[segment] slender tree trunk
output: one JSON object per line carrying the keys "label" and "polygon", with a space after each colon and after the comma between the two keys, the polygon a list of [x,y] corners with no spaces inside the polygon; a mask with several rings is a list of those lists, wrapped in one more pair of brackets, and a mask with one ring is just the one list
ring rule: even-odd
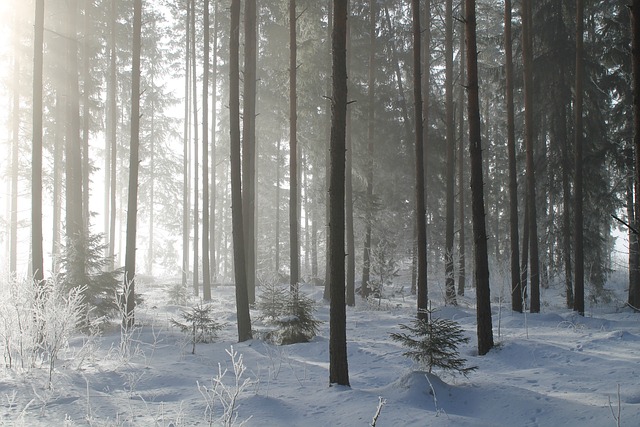
{"label": "slender tree trunk", "polygon": [[33,93],[33,123],[32,164],[32,228],[31,232],[32,260],[31,259],[34,283],[39,284],[44,280],[43,251],[42,208],[42,158],[43,126],[42,122],[43,110],[43,87],[44,15],[44,0],[36,0],[35,19],[34,52]]}
{"label": "slender tree trunk", "polygon": [[[355,243],[354,226],[353,203],[353,152],[352,129],[352,114],[351,109],[347,109],[346,124],[346,134],[345,197],[345,206],[346,236],[347,249],[346,268],[346,303],[350,306],[355,306]],[[347,26],[347,73],[351,68],[352,59],[351,48],[351,28],[352,26],[348,19]],[[349,11],[351,1],[347,0],[347,10]],[[349,91],[349,82],[347,82],[348,88]]]}
{"label": "slender tree trunk", "polygon": [[211,176],[210,180],[211,184],[210,214],[210,218],[213,218],[209,225],[210,234],[209,238],[210,254],[209,252],[211,271],[211,283],[215,284],[218,271],[216,249],[216,223],[215,218],[217,193],[216,178],[216,166],[217,158],[216,154],[217,128],[217,91],[218,69],[217,61],[218,59],[218,2],[214,0],[214,30],[213,47],[212,70],[211,74],[212,82],[212,104],[211,108],[212,112],[211,125]]}
{"label": "slender tree trunk", "polygon": [[369,57],[368,80],[367,86],[368,90],[367,97],[368,112],[367,143],[367,167],[366,165],[367,177],[365,223],[365,237],[363,259],[363,268],[361,292],[363,298],[367,298],[371,291],[370,275],[371,265],[371,245],[373,214],[373,180],[374,158],[375,118],[375,70],[376,62],[375,58],[376,40],[376,1],[370,0],[369,5],[370,9],[369,30],[370,35],[369,48]]}
{"label": "slender tree trunk", "polygon": [[331,384],[349,386],[346,331],[345,282],[345,219],[344,214],[346,117],[347,113],[347,82],[346,49],[348,5],[347,0],[334,0],[333,6],[334,18],[332,33],[332,115],[330,145],[331,162],[329,194],[330,212],[329,222],[330,234],[330,337],[329,341],[330,360],[329,371]]}
{"label": "slender tree trunk", "polygon": [[[459,252],[458,295],[463,296],[465,291],[466,281],[466,276],[465,231],[466,221],[465,214],[466,210],[465,201],[465,192],[466,184],[464,180],[464,153],[465,141],[464,132],[465,128],[464,121],[464,85],[466,66],[465,33],[463,25],[460,32],[460,80],[458,108],[459,150],[458,148],[458,167],[457,171],[458,177],[458,198],[459,244]],[[461,2],[461,15],[465,16],[465,3]]]}
{"label": "slender tree trunk", "polygon": [[482,152],[479,106],[477,52],[476,39],[476,19],[475,0],[466,0],[466,28],[468,76],[467,82],[468,98],[468,116],[470,145],[472,214],[474,241],[474,264],[477,307],[477,321],[478,353],[483,356],[494,346],[493,341],[487,244],[483,187]]}
{"label": "slender tree trunk", "polygon": [[83,59],[82,70],[83,87],[82,100],[82,107],[83,111],[82,116],[82,189],[82,199],[83,235],[89,236],[89,220],[90,172],[89,149],[89,143],[90,121],[91,121],[89,104],[90,100],[91,75],[90,74],[90,53],[89,42],[90,38],[89,34],[91,26],[92,1],[84,2],[84,10],[82,52]]}
{"label": "slender tree trunk", "polygon": [[118,117],[117,94],[117,66],[116,37],[117,1],[111,1],[110,19],[109,48],[110,52],[109,77],[108,92],[109,126],[110,162],[110,197],[109,220],[109,245],[108,254],[110,261],[110,270],[115,270],[115,249],[116,221],[117,209],[116,205],[117,183],[117,125]]}
{"label": "slender tree trunk", "polygon": [[518,312],[523,312],[522,301],[522,292],[520,270],[519,238],[518,219],[518,204],[516,158],[515,129],[513,90],[513,78],[512,29],[512,7],[511,0],[506,0],[504,20],[505,25],[506,79],[507,136],[507,144],[509,171],[509,206],[510,242],[511,284],[511,300],[512,310]]}
{"label": "slender tree trunk", "polygon": [[195,296],[199,296],[199,222],[199,176],[198,172],[199,164],[198,110],[197,101],[197,65],[196,42],[196,24],[195,26],[196,5],[195,0],[191,0],[191,31],[192,35],[191,42],[191,67],[192,77],[193,127],[193,131],[194,185],[193,196],[194,194],[194,222],[193,226],[194,234],[193,251],[194,255],[193,264],[193,287]]}
{"label": "slender tree trunk", "polygon": [[577,12],[576,23],[576,63],[575,110],[575,181],[574,185],[575,189],[574,210],[574,241],[575,259],[574,263],[575,273],[575,291],[574,308],[580,315],[584,315],[584,263],[583,230],[584,221],[583,212],[583,172],[582,168],[583,146],[583,90],[584,61],[583,54],[584,4],[582,0],[576,0],[576,8]]}
{"label": "slender tree trunk", "polygon": [[133,31],[131,109],[131,132],[129,174],[128,207],[127,214],[126,248],[124,278],[126,295],[126,312],[123,321],[127,327],[133,326],[135,322],[134,314],[135,300],[136,245],[138,193],[139,145],[140,123],[140,60],[141,52],[142,0],[134,0]]}
{"label": "slender tree trunk", "polygon": [[445,225],[445,281],[446,303],[456,305],[454,267],[453,256],[455,211],[454,207],[455,197],[454,193],[455,169],[455,129],[453,103],[453,23],[452,0],[446,0],[445,7],[445,100],[446,144],[446,202]]}
{"label": "slender tree trunk", "polygon": [[290,81],[290,109],[289,113],[290,125],[290,195],[289,210],[290,232],[290,283],[292,291],[296,288],[299,281],[299,253],[298,230],[299,230],[297,209],[298,201],[298,176],[297,163],[298,159],[297,142],[297,67],[296,4],[295,0],[289,0],[290,42],[290,52],[289,73]]}
{"label": "slender tree trunk", "polygon": [[204,51],[203,88],[202,97],[203,101],[202,126],[203,131],[202,138],[203,156],[202,154],[203,168],[202,172],[203,180],[203,209],[202,220],[203,224],[202,239],[203,282],[203,298],[206,302],[211,300],[211,284],[209,242],[209,162],[208,141],[209,131],[209,114],[208,110],[209,92],[209,72],[210,50],[210,33],[209,0],[204,0],[204,11],[203,15],[204,31]]}
{"label": "slender tree trunk", "polygon": [[[62,199],[62,179],[63,157],[64,131],[64,104],[61,93],[57,92],[56,95],[55,118],[56,122],[55,132],[53,172],[53,217],[52,228],[53,232],[52,239],[52,274],[56,275],[59,273],[60,257],[61,235]],[[107,216],[109,211],[105,210],[105,216]]]}
{"label": "slender tree trunk", "polygon": [[569,146],[566,129],[566,105],[563,103],[560,116],[555,118],[559,122],[557,123],[559,133],[558,138],[560,140],[562,161],[564,166],[562,172],[563,198],[563,254],[565,270],[565,287],[567,308],[573,308],[574,303],[571,256],[571,208],[570,175]]}
{"label": "slender tree trunk", "polygon": [[186,5],[185,32],[185,79],[184,102],[184,118],[183,141],[183,212],[182,235],[183,239],[182,250],[182,286],[186,287],[188,279],[189,265],[189,250],[190,216],[189,212],[190,206],[190,201],[189,197],[190,191],[190,175],[189,170],[190,166],[189,149],[190,109],[189,111],[190,99],[190,40],[191,36],[190,25],[190,16],[191,12],[190,8],[191,2],[187,0]]}
{"label": "slender tree trunk", "polygon": [[528,230],[529,250],[529,273],[531,285],[531,293],[530,312],[535,313],[540,312],[540,297],[539,262],[536,205],[536,189],[534,155],[534,140],[533,106],[532,47],[531,22],[531,0],[523,0],[522,9],[522,16],[523,26],[522,30],[524,70],[524,92],[525,114],[525,136],[526,156],[527,208],[529,212]]}
{"label": "slender tree trunk", "polygon": [[[327,115],[329,119],[327,123],[326,139],[327,141],[325,155],[325,164],[326,188],[327,196],[325,200],[325,237],[325,249],[326,253],[325,268],[325,285],[323,295],[324,301],[329,301],[331,293],[331,264],[330,219],[330,197],[329,193],[330,189],[331,149],[331,133],[333,104],[330,100],[327,110]],[[333,22],[334,0],[329,0],[328,11],[328,15],[327,40],[332,40],[333,28]],[[327,43],[329,46],[327,62],[332,64],[333,60],[333,47],[332,43]],[[327,95],[331,92],[332,88],[328,78],[327,81]],[[348,0],[347,1],[347,12],[348,10]]]}
{"label": "slender tree trunk", "polygon": [[255,228],[255,203],[256,195],[255,190],[256,146],[255,120],[256,114],[256,87],[257,33],[256,0],[245,0],[245,9],[244,13],[245,23],[244,58],[243,129],[242,152],[243,159],[242,180],[245,261],[247,270],[247,284],[249,303],[253,304],[255,300],[256,265],[255,242],[256,237]]}
{"label": "slender tree trunk", "polygon": [[[149,235],[147,259],[147,274],[153,277],[154,240],[154,223],[155,219],[154,214],[155,192],[154,194],[155,178],[155,95],[151,94],[150,140],[149,159],[149,229],[148,231]],[[150,75],[151,83],[151,90],[154,90],[155,68],[155,64],[152,62]],[[156,33],[156,25],[155,20],[151,22],[152,28],[152,32]]]}
{"label": "slender tree trunk", "polygon": [[[628,232],[629,250],[629,256],[628,260],[629,266],[629,289],[628,302],[632,307],[634,302],[633,284],[637,283],[639,272],[638,241],[634,232],[629,228]],[[628,223],[636,225],[634,195],[634,177],[630,172],[627,181],[627,189],[626,194]],[[630,159],[629,171],[633,171],[633,159]]]}
{"label": "slender tree trunk", "polygon": [[[414,90],[415,117],[414,122],[415,128],[416,194],[416,215],[417,249],[417,317],[421,319],[427,319],[428,298],[427,289],[426,225],[424,155],[424,142],[422,88],[421,43],[420,6],[420,0],[412,0],[413,32],[413,61],[414,73],[413,78]],[[427,4],[427,8],[431,7]]]}
{"label": "slender tree trunk", "polygon": [[[11,276],[15,276],[17,272],[17,232],[18,222],[17,218],[18,206],[18,183],[20,128],[20,61],[21,47],[19,35],[19,14],[17,10],[14,10],[15,16],[15,22],[13,30],[14,38],[14,66],[13,73],[12,134],[11,157],[11,191],[10,214],[10,238],[9,251],[10,255],[9,266],[9,271]],[[39,50],[44,49],[34,44],[34,63]],[[38,19],[40,11],[36,9],[36,15]],[[34,143],[37,143],[36,136],[34,132]],[[36,83],[34,80],[34,90]]]}
{"label": "slender tree trunk", "polygon": [[230,134],[232,213],[235,281],[238,337],[239,342],[243,342],[252,338],[248,291],[247,287],[244,242],[242,192],[241,183],[241,148],[240,133],[239,50],[240,16],[240,0],[232,0],[230,12],[230,43],[229,48],[230,54],[229,69],[230,73],[229,84]]}
{"label": "slender tree trunk", "polygon": [[[632,69],[633,113],[633,140],[635,155],[635,192],[634,209],[635,225],[636,231],[640,223],[640,0],[633,0],[631,7]],[[629,284],[629,304],[637,310],[640,309],[640,274],[636,274],[635,281]],[[636,250],[640,249],[640,237],[636,234],[634,237],[634,244],[632,245]]]}
{"label": "slender tree trunk", "polygon": [[77,30],[78,8],[77,0],[71,0],[68,4],[67,70],[67,85],[68,89],[67,100],[68,122],[65,158],[66,172],[66,233],[67,249],[73,254],[69,274],[69,280],[74,286],[84,284],[85,258],[84,231],[82,187],[82,152],[80,132],[79,99],[78,51]]}

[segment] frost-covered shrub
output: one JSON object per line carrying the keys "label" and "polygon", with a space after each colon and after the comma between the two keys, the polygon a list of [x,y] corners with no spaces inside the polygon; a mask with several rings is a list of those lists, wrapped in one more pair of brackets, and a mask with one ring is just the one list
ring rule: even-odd
{"label": "frost-covered shrub", "polygon": [[277,285],[267,285],[259,297],[256,305],[262,314],[261,319],[266,323],[278,328],[266,336],[269,340],[283,345],[310,341],[316,335],[321,322],[314,318],[315,302],[298,291],[292,291]]}
{"label": "frost-covered shrub", "polygon": [[85,320],[84,287],[77,287],[67,290],[62,282],[53,278],[36,285],[33,281],[10,281],[0,288],[0,328],[5,366],[9,368],[19,368],[27,370],[46,364],[48,368],[50,381],[59,353],[66,348],[72,335]]}
{"label": "frost-covered shrub", "polygon": [[392,333],[391,338],[395,341],[400,342],[407,350],[402,354],[415,361],[431,374],[433,368],[438,368],[455,373],[461,373],[465,376],[478,367],[466,367],[466,360],[459,356],[458,345],[469,341],[468,337],[463,337],[463,331],[457,322],[452,320],[433,317],[433,310],[427,310],[425,319],[415,319],[408,325],[401,324],[399,328],[408,332]]}

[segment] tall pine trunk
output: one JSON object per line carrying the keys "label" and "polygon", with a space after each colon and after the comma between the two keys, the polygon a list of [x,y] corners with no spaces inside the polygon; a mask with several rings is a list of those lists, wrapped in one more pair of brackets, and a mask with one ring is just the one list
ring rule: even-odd
{"label": "tall pine trunk", "polygon": [[290,0],[289,5],[289,19],[290,23],[289,34],[290,49],[289,76],[290,112],[289,110],[290,130],[290,187],[289,210],[290,232],[290,285],[293,292],[296,288],[299,281],[299,251],[298,232],[299,228],[298,221],[298,171],[297,164],[298,160],[297,139],[297,59],[296,16],[296,4],[295,0]]}
{"label": "tall pine trunk", "polygon": [[369,30],[370,34],[369,47],[369,66],[368,70],[367,97],[368,114],[367,119],[367,172],[366,179],[367,183],[366,192],[365,231],[365,237],[363,259],[363,268],[361,292],[364,299],[369,296],[371,289],[370,277],[371,263],[371,245],[373,214],[374,205],[373,196],[374,143],[375,133],[375,69],[376,63],[375,59],[376,39],[376,1],[370,0],[369,4],[370,8]]}
{"label": "tall pine trunk", "polygon": [[235,282],[238,338],[239,342],[243,342],[252,338],[250,313],[246,274],[244,242],[241,170],[240,103],[239,43],[240,21],[240,0],[232,0],[230,11],[230,41],[229,50],[230,54],[229,69],[230,75],[229,82],[230,138],[232,213]]}
{"label": "tall pine trunk", "polygon": [[347,97],[346,37],[347,31],[347,0],[334,0],[333,5],[332,54],[332,93],[331,97],[332,111],[330,146],[329,224],[330,258],[330,336],[329,343],[330,361],[329,366],[330,384],[349,386],[349,379],[347,353],[345,291],[345,221],[344,210],[345,152]]}
{"label": "tall pine trunk", "polygon": [[32,213],[31,217],[32,225],[31,235],[32,257],[31,261],[34,281],[38,285],[44,280],[43,253],[42,206],[42,155],[43,133],[43,82],[44,20],[44,0],[36,0],[35,18],[34,51],[33,94],[33,120],[32,166]]}
{"label": "tall pine trunk", "polygon": [[584,315],[584,266],[583,227],[584,223],[583,210],[583,171],[582,167],[583,147],[583,94],[584,64],[583,51],[584,5],[583,0],[576,0],[576,62],[575,111],[575,172],[574,225],[574,244],[575,258],[574,263],[575,273],[574,277],[575,283],[574,308],[580,315]]}
{"label": "tall pine trunk", "polygon": [[[347,109],[346,126],[346,144],[345,197],[346,246],[347,250],[346,259],[346,303],[350,306],[355,306],[355,250],[353,188],[353,152],[352,129],[352,113],[351,109]],[[351,68],[352,59],[351,48],[351,28],[352,26],[348,20],[347,25],[347,73]],[[348,1],[346,10],[350,11],[350,2]],[[313,237],[315,238],[315,220],[314,225]]]}
{"label": "tall pine trunk", "polygon": [[138,192],[139,152],[140,124],[140,60],[141,52],[142,0],[134,0],[133,31],[132,58],[131,116],[131,128],[130,147],[129,168],[128,199],[126,241],[125,267],[124,274],[126,297],[126,310],[123,322],[128,327],[134,326],[135,320],[134,314],[135,302],[136,247]]}
{"label": "tall pine trunk", "polygon": [[509,177],[509,227],[510,253],[511,291],[511,301],[512,311],[523,312],[520,263],[518,216],[518,203],[516,157],[515,128],[513,89],[514,83],[512,40],[512,7],[511,0],[506,0],[504,17],[505,33],[506,102],[507,114],[507,142]]}
{"label": "tall pine trunk", "polygon": [[193,249],[193,288],[195,296],[199,296],[199,223],[199,173],[198,175],[199,161],[198,111],[197,94],[197,68],[196,39],[196,21],[195,17],[196,13],[196,4],[195,0],[191,0],[191,55],[192,90],[193,116],[193,133],[194,185],[193,194],[194,198],[193,227],[194,234]]}
{"label": "tall pine trunk", "polygon": [[209,154],[208,149],[209,142],[208,138],[209,134],[209,115],[208,110],[209,102],[209,70],[210,48],[210,33],[209,0],[204,0],[204,7],[203,17],[204,29],[204,54],[203,85],[202,97],[203,101],[202,114],[202,143],[203,153],[202,157],[203,165],[202,173],[203,179],[203,206],[202,221],[203,225],[202,236],[203,287],[203,298],[206,302],[211,300],[211,290],[209,230],[210,225],[209,220]]}
{"label": "tall pine trunk", "polygon": [[446,137],[446,171],[445,175],[446,189],[445,236],[445,283],[446,303],[456,305],[456,298],[453,255],[455,210],[454,205],[455,197],[454,193],[455,169],[455,129],[453,103],[453,23],[452,0],[446,0],[445,7],[445,115]]}
{"label": "tall pine trunk", "polygon": [[468,118],[471,167],[470,171],[471,175],[472,217],[473,226],[475,283],[476,289],[478,353],[483,356],[494,346],[492,327],[487,243],[483,183],[481,131],[480,123],[478,75],[476,35],[476,19],[475,0],[466,0],[466,16],[467,64]]}
{"label": "tall pine trunk", "polygon": [[242,188],[244,233],[245,263],[247,271],[246,283],[248,292],[249,303],[253,304],[255,300],[256,260],[255,241],[256,237],[255,226],[255,203],[256,195],[255,191],[256,149],[255,119],[256,115],[256,89],[257,31],[256,0],[245,0],[245,9],[244,13],[245,23],[244,58],[243,129],[242,152],[243,159],[242,174]]}
{"label": "tall pine trunk", "polygon": [[[457,173],[458,175],[458,198],[459,244],[459,250],[458,295],[463,296],[464,294],[466,282],[466,270],[465,231],[466,221],[465,214],[466,210],[465,201],[465,189],[467,184],[464,179],[464,163],[465,143],[464,132],[465,128],[464,121],[464,77],[466,65],[465,36],[464,26],[463,25],[460,34],[460,77],[458,122],[459,134],[458,165]],[[462,1],[461,8],[461,15],[465,16],[465,5]]]}
{"label": "tall pine trunk", "polygon": [[213,219],[209,221],[209,242],[210,250],[209,254],[210,262],[210,279],[211,283],[215,283],[218,271],[217,261],[216,240],[216,223],[215,219],[217,192],[216,179],[216,167],[217,157],[216,152],[217,132],[217,92],[218,70],[217,60],[218,44],[218,3],[216,0],[214,8],[214,26],[212,68],[211,74],[212,82],[211,88],[212,92],[211,121],[211,175],[210,180],[211,186],[210,213],[209,217]]}
{"label": "tall pine trunk", "polygon": [[[633,115],[633,142],[635,154],[635,198],[634,202],[635,214],[635,228],[637,231],[640,221],[640,115],[640,0],[633,0],[631,8],[632,64]],[[640,274],[635,274],[635,281],[629,284],[629,296],[628,300],[629,304],[637,310],[640,310]],[[639,237],[636,233],[634,237],[634,244],[630,246],[636,249],[640,248]]]}
{"label": "tall pine trunk", "polygon": [[[14,38],[14,59],[12,98],[12,132],[11,155],[11,187],[10,218],[9,269],[10,275],[15,276],[17,271],[17,235],[18,221],[17,217],[18,209],[18,180],[19,158],[19,144],[20,140],[19,136],[20,126],[20,54],[19,21],[17,8],[14,10],[15,22],[13,30]],[[34,63],[39,52],[43,47],[34,45]],[[39,19],[40,10],[36,10],[36,17]],[[36,142],[36,135],[34,132],[34,142]],[[40,96],[42,96],[42,89],[40,89]],[[38,83],[39,88],[42,83]],[[33,83],[35,88],[36,82]]]}
{"label": "tall pine trunk", "polygon": [[539,264],[536,204],[536,186],[535,173],[534,150],[533,95],[533,64],[531,24],[531,0],[523,0],[522,7],[522,50],[524,66],[525,139],[526,155],[526,183],[527,187],[526,196],[526,207],[528,214],[529,267],[528,272],[530,279],[530,312],[535,313],[540,312],[540,297]]}
{"label": "tall pine trunk", "polygon": [[109,127],[108,132],[108,137],[110,148],[110,198],[109,209],[108,254],[111,270],[115,269],[115,252],[116,218],[117,212],[116,205],[117,183],[117,125],[118,117],[117,94],[117,55],[116,51],[117,5],[117,1],[112,1],[110,11],[109,54],[110,58],[109,67],[109,76],[107,100],[108,104]]}
{"label": "tall pine trunk", "polygon": [[426,232],[425,181],[424,160],[424,143],[422,85],[421,44],[420,8],[420,0],[412,0],[413,56],[413,72],[415,116],[414,122],[415,130],[415,140],[416,184],[415,188],[416,204],[417,260],[417,318],[422,319],[427,319],[428,315],[427,275]]}
{"label": "tall pine trunk", "polygon": [[182,245],[182,286],[187,287],[189,267],[189,259],[190,207],[190,175],[189,171],[190,165],[189,153],[190,105],[190,41],[191,34],[190,27],[190,1],[186,1],[185,36],[185,77],[184,100],[184,118],[183,141],[183,210],[182,233],[183,240]]}

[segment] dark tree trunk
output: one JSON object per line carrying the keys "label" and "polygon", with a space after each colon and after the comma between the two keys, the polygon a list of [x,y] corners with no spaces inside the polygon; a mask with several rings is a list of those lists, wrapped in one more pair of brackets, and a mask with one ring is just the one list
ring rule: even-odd
{"label": "dark tree trunk", "polygon": [[132,58],[131,118],[131,128],[128,199],[127,220],[125,266],[124,274],[126,297],[126,310],[124,322],[127,327],[133,326],[134,322],[135,294],[136,246],[138,191],[139,149],[140,117],[140,72],[142,0],[134,0],[133,33]]}
{"label": "dark tree trunk", "polygon": [[453,23],[452,0],[446,0],[445,7],[445,106],[446,138],[446,202],[445,225],[445,281],[446,303],[456,305],[456,298],[453,255],[455,210],[454,206],[455,198],[454,192],[455,170],[455,129],[453,103]]}
{"label": "dark tree trunk", "polygon": [[477,320],[478,354],[485,355],[494,345],[493,341],[491,309],[486,226],[483,187],[482,152],[479,106],[477,53],[476,38],[476,19],[475,0],[466,0],[466,17],[467,61],[468,67],[467,74],[469,138],[470,146],[472,214],[474,245],[474,262],[477,308]]}
{"label": "dark tree trunk", "polygon": [[44,279],[43,253],[42,206],[42,155],[43,133],[43,55],[44,45],[43,41],[44,35],[44,0],[37,0],[35,12],[34,53],[33,96],[33,118],[32,168],[32,213],[31,217],[32,225],[31,235],[32,255],[31,261],[34,280],[36,284],[40,284]]}
{"label": "dark tree trunk", "polygon": [[[353,204],[353,181],[352,177],[353,169],[353,154],[352,131],[352,111],[348,108],[346,120],[346,161],[345,184],[345,197],[346,245],[347,249],[346,260],[346,303],[350,306],[355,306],[355,242],[354,227]],[[351,24],[347,21],[347,71],[351,69],[352,58],[351,49]],[[351,7],[347,1],[347,10]]]}
{"label": "dark tree trunk", "polygon": [[583,230],[584,219],[583,214],[583,172],[582,168],[583,146],[583,86],[584,64],[583,51],[584,5],[582,0],[576,0],[576,62],[575,111],[575,181],[574,185],[575,189],[574,210],[574,244],[575,258],[574,262],[575,274],[575,289],[574,308],[580,315],[584,315],[584,263]]}
{"label": "dark tree trunk", "polygon": [[[325,247],[326,251],[325,268],[325,285],[323,295],[324,301],[329,301],[331,293],[331,264],[330,221],[330,201],[329,201],[331,158],[330,154],[331,150],[331,133],[333,104],[328,96],[329,102],[327,110],[327,115],[329,119],[327,123],[327,141],[325,155],[326,192],[327,196],[325,200],[325,226],[326,230]],[[329,0],[328,11],[327,41],[332,39],[333,25],[333,4],[334,0]],[[327,63],[332,63],[333,53],[333,47],[331,43],[327,43],[329,47],[327,59]],[[326,91],[330,94],[332,82],[327,79],[327,86]],[[348,0],[347,1],[347,10],[348,8]]]}
{"label": "dark tree trunk", "polygon": [[[466,222],[465,189],[467,184],[464,179],[464,165],[465,141],[464,132],[465,128],[464,121],[464,76],[466,67],[465,36],[464,26],[462,26],[460,33],[460,77],[458,122],[459,132],[458,169],[457,168],[458,180],[458,198],[459,242],[459,265],[458,288],[458,295],[463,296],[465,291],[466,281],[466,264],[465,243],[466,235],[465,230]],[[462,1],[461,8],[461,15],[465,16],[465,5]]]}
{"label": "dark tree trunk", "polygon": [[367,98],[368,112],[367,143],[367,173],[366,178],[367,182],[366,195],[365,228],[365,235],[363,259],[363,270],[362,277],[361,294],[363,298],[367,298],[370,293],[371,247],[372,228],[373,216],[373,185],[375,122],[375,69],[376,63],[375,59],[376,37],[376,1],[370,0],[370,8],[369,31],[370,32],[368,82],[367,85],[368,91]]}
{"label": "dark tree trunk", "polygon": [[509,171],[509,213],[510,237],[511,305],[513,311],[519,312],[523,312],[523,304],[520,268],[519,233],[518,224],[518,205],[517,182],[516,155],[515,128],[513,90],[514,83],[513,68],[512,39],[512,7],[511,0],[506,0],[504,20],[505,25],[506,79],[507,136],[507,144]]}
{"label": "dark tree trunk", "polygon": [[330,145],[330,165],[329,206],[330,254],[330,350],[330,384],[349,386],[349,379],[347,354],[345,293],[345,218],[344,214],[345,166],[345,142],[347,103],[347,69],[346,64],[347,0],[334,0],[333,8],[334,16],[332,35],[332,115]]}
{"label": "dark tree trunk", "polygon": [[203,180],[203,207],[202,220],[203,224],[202,239],[203,284],[203,298],[206,302],[211,300],[211,289],[209,229],[210,225],[209,218],[209,142],[208,138],[209,134],[209,71],[210,49],[210,33],[209,0],[204,0],[204,10],[203,14],[204,32],[203,88],[202,97],[203,101],[202,114],[202,127],[203,131],[202,138],[203,156],[202,154],[203,168],[202,172]]}
{"label": "dark tree trunk", "polygon": [[562,175],[563,195],[563,253],[565,273],[565,288],[567,308],[573,308],[574,301],[571,257],[571,209],[570,172],[569,147],[569,142],[567,137],[566,126],[567,117],[566,106],[563,102],[561,109],[560,117],[554,117],[557,122],[558,139],[560,140],[562,161],[563,165]]}
{"label": "dark tree trunk", "polygon": [[529,212],[528,224],[529,258],[530,293],[531,293],[530,311],[537,314],[540,310],[539,254],[538,249],[537,220],[536,207],[536,188],[534,154],[534,141],[533,102],[533,66],[531,20],[531,0],[523,0],[522,9],[522,38],[524,69],[524,88],[525,122],[526,170],[527,194],[527,208]]}
{"label": "dark tree trunk", "polygon": [[246,0],[244,13],[245,23],[244,57],[243,128],[242,153],[243,158],[242,179],[242,189],[243,207],[245,262],[247,272],[246,283],[250,305],[255,302],[256,261],[255,248],[255,181],[256,159],[256,139],[255,128],[256,106],[256,72],[257,50],[257,33],[256,0]]}
{"label": "dark tree trunk", "polygon": [[[635,228],[638,229],[640,224],[640,0],[633,0],[631,8],[632,60],[633,119],[633,142],[635,154],[635,197],[634,204]],[[635,281],[629,284],[629,304],[637,310],[640,309],[640,274],[636,274]],[[634,245],[632,245],[636,250],[640,249],[640,237],[636,234],[634,237]]]}
{"label": "dark tree trunk", "polygon": [[230,86],[229,94],[230,124],[231,183],[232,199],[232,218],[236,299],[238,338],[239,342],[247,341],[252,337],[246,274],[244,240],[241,179],[241,150],[240,131],[239,54],[240,10],[240,0],[232,0],[230,12],[230,59],[229,66],[230,76],[229,80]]}
{"label": "dark tree trunk", "polygon": [[427,319],[428,314],[427,310],[428,306],[427,284],[426,223],[424,153],[424,143],[422,86],[421,41],[420,6],[420,0],[411,0],[412,7],[413,57],[413,64],[414,102],[415,116],[414,120],[415,134],[416,188],[415,186],[416,204],[417,260],[417,318],[422,319]]}
{"label": "dark tree trunk", "polygon": [[[629,228],[628,232],[629,246],[629,256],[628,260],[629,266],[629,286],[628,303],[633,307],[638,307],[633,305],[635,296],[634,291],[633,284],[637,283],[639,275],[639,271],[638,271],[640,262],[638,255],[638,242],[637,235]],[[630,173],[627,180],[627,215],[629,224],[636,224],[634,194],[634,176]],[[629,171],[633,171],[633,159],[630,159]]]}
{"label": "dark tree trunk", "polygon": [[297,164],[298,160],[297,139],[297,54],[296,23],[297,19],[296,14],[296,4],[295,0],[290,0],[289,4],[290,36],[290,61],[289,66],[290,88],[290,109],[289,113],[290,123],[290,187],[289,210],[290,232],[290,284],[292,291],[297,288],[299,281],[299,247],[298,234],[299,228],[298,219],[298,169]]}

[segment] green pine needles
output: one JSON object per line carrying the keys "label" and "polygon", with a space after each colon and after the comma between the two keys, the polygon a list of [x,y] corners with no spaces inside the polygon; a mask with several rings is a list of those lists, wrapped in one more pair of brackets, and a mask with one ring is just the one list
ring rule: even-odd
{"label": "green pine needles", "polygon": [[276,331],[267,334],[267,339],[281,345],[285,345],[310,341],[317,333],[320,322],[313,317],[315,309],[315,302],[298,291],[292,291],[276,285],[270,285],[265,287],[258,300],[257,307],[262,313],[261,317],[266,323],[276,327]]}
{"label": "green pine needles", "polygon": [[190,311],[184,311],[180,313],[180,317],[185,321],[181,322],[171,318],[171,323],[180,329],[180,331],[190,336],[192,343],[192,354],[195,354],[196,343],[211,343],[217,337],[217,332],[223,328],[223,325],[217,322],[212,316],[212,307],[209,305],[198,304],[190,309]]}
{"label": "green pine needles", "polygon": [[430,373],[435,368],[441,368],[442,370],[466,375],[478,367],[466,367],[466,359],[460,357],[458,349],[459,344],[468,342],[469,338],[463,336],[463,331],[457,322],[452,320],[433,317],[433,310],[428,309],[426,319],[414,319],[410,325],[399,324],[400,329],[408,332],[392,333],[391,337],[394,341],[399,342],[408,350],[402,354],[415,361]]}

